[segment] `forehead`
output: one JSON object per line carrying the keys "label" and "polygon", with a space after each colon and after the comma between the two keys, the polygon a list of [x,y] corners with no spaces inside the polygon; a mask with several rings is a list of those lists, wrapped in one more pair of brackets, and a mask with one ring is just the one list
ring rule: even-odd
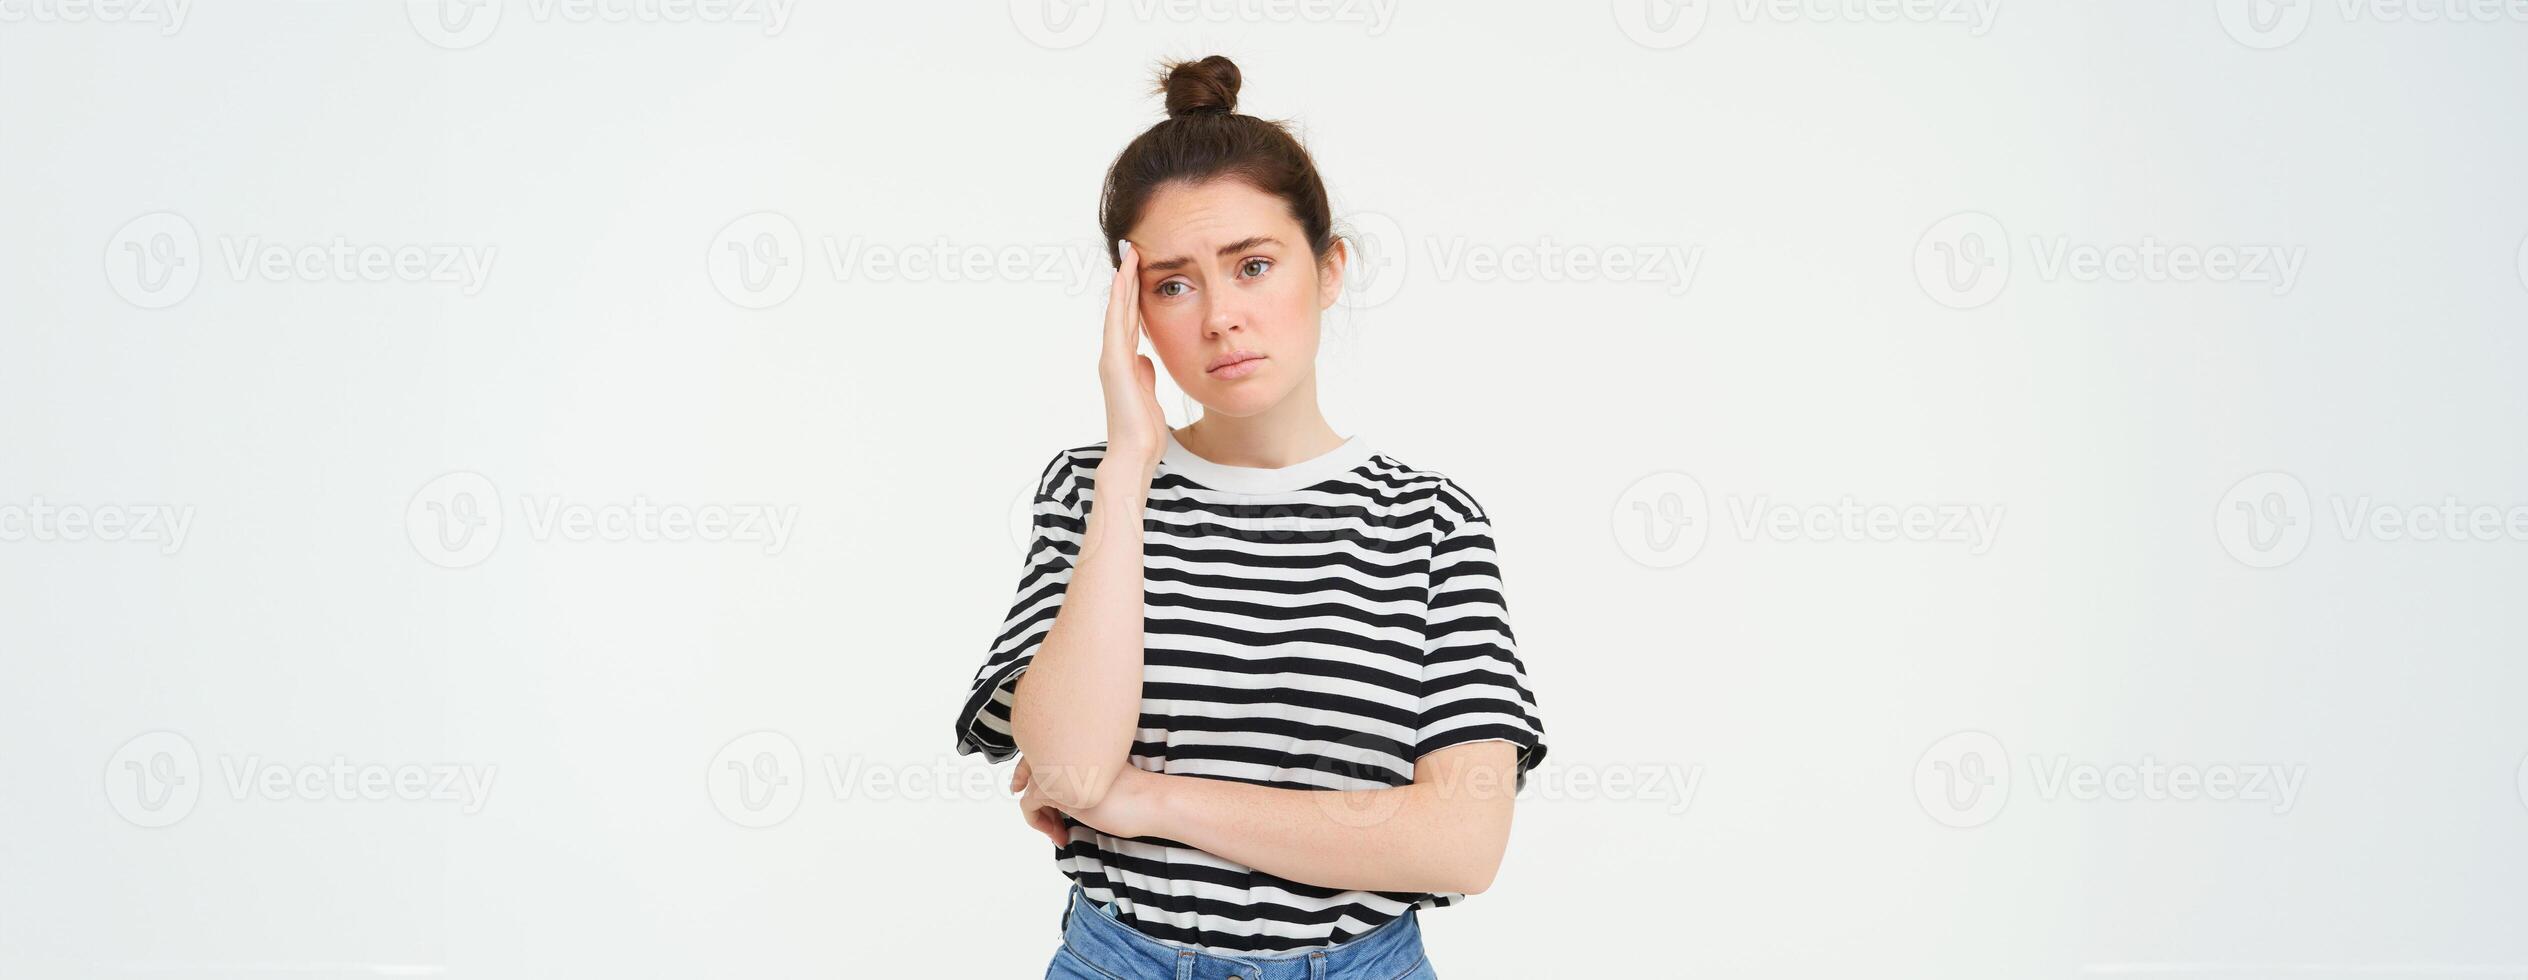
{"label": "forehead", "polygon": [[1283,201],[1239,179],[1215,179],[1198,184],[1170,183],[1153,192],[1129,238],[1155,256],[1172,246],[1179,250],[1226,243],[1261,234],[1295,242],[1297,224]]}

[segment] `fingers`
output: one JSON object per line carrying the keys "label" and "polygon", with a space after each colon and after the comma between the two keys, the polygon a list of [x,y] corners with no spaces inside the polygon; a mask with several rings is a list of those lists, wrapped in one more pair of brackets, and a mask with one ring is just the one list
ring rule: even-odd
{"label": "fingers", "polygon": [[1014,793],[1024,790],[1031,780],[1031,771],[1029,766],[1022,760],[1020,764],[1014,768],[1009,786],[1009,790]]}
{"label": "fingers", "polygon": [[1029,826],[1044,836],[1057,847],[1069,844],[1069,834],[1056,808],[1031,803],[1022,804],[1022,817]]}
{"label": "fingers", "polygon": [[1123,306],[1126,322],[1126,334],[1125,339],[1127,350],[1137,350],[1144,328],[1140,307],[1139,271],[1141,258],[1138,248],[1126,241],[1122,264],[1127,275]]}
{"label": "fingers", "polygon": [[1118,243],[1119,257],[1115,276],[1110,286],[1109,304],[1106,315],[1105,343],[1108,353],[1119,358],[1137,349],[1139,324],[1138,309],[1138,253],[1127,240]]}
{"label": "fingers", "polygon": [[1031,815],[1029,822],[1057,846],[1067,843],[1067,831],[1056,811],[1050,808],[1040,808]]}

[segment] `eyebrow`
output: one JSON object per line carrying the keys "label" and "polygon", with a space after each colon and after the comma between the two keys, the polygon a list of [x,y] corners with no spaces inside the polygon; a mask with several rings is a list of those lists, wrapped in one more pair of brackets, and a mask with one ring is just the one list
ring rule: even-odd
{"label": "eyebrow", "polygon": [[[1267,245],[1281,245],[1280,240],[1267,236],[1251,236],[1245,239],[1223,246],[1217,250],[1217,255],[1223,257]],[[1140,268],[1145,271],[1169,271],[1189,266],[1193,261],[1190,257],[1181,256],[1165,260],[1141,263]]]}

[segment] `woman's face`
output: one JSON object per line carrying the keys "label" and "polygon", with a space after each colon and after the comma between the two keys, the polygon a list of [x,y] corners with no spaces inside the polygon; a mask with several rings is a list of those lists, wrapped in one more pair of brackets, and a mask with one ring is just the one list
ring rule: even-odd
{"label": "woman's face", "polygon": [[1169,183],[1154,192],[1128,237],[1139,254],[1140,305],[1150,342],[1175,384],[1210,411],[1234,417],[1254,416],[1276,405],[1312,378],[1322,310],[1339,295],[1342,245],[1338,242],[1321,265],[1311,251],[1303,230],[1282,200],[1237,179],[1217,179],[1198,184]]}

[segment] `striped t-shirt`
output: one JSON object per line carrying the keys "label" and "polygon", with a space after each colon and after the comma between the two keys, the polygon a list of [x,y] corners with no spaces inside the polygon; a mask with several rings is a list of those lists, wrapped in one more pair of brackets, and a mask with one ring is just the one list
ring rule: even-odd
{"label": "striped t-shirt", "polygon": [[[1194,456],[1170,437],[1145,502],[1145,684],[1130,762],[1145,770],[1304,790],[1372,789],[1410,784],[1421,754],[1470,741],[1507,740],[1519,746],[1516,786],[1546,754],[1544,733],[1511,632],[1488,517],[1471,495],[1451,480],[1373,452],[1360,436],[1319,457],[1281,468],[1230,467]],[[1218,953],[1278,952],[1343,942],[1414,909],[1456,905],[1464,894],[1343,890],[1293,882],[1163,838],[1115,838],[1066,817],[1071,839],[1056,852],[1058,867],[1096,902],[1114,902],[1124,921],[1155,938]],[[1013,606],[956,719],[958,749],[998,763],[1011,759],[1010,698],[1059,609],[1093,502],[1103,443],[1061,452],[1046,466],[1034,496],[1032,536]]]}

